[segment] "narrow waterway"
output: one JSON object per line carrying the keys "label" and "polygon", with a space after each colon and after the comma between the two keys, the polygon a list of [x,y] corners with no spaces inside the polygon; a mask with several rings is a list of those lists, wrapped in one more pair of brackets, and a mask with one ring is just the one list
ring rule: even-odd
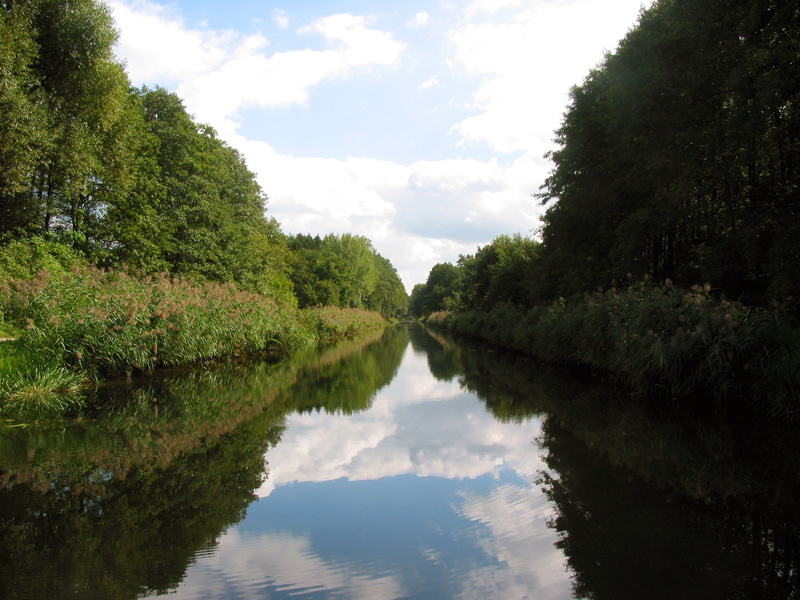
{"label": "narrow waterway", "polygon": [[796,435],[760,432],[698,418],[688,421],[654,415],[613,389],[479,345],[440,336],[417,325],[397,325],[375,340],[311,354],[286,364],[244,363],[113,384],[97,392],[96,405],[117,404],[113,417],[98,412],[52,427],[5,430],[0,436],[0,597],[7,598],[450,598],[798,598],[797,474],[790,461],[796,454]]}

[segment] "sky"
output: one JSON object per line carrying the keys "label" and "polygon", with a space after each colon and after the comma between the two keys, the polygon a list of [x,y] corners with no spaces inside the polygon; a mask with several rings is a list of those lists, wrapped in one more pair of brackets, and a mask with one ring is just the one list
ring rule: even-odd
{"label": "sky", "polygon": [[409,293],[415,284],[424,283],[432,266],[472,254],[501,234],[535,236],[543,210],[535,196],[553,166],[544,155],[557,148],[553,140],[568,104],[570,87],[580,84],[635,24],[644,0],[440,0],[436,1],[282,0],[108,0],[120,37],[115,49],[134,85],[160,86],[177,94],[197,121],[214,126],[220,137],[242,154],[268,198],[267,215],[276,218],[285,234],[354,234],[369,238],[377,252],[392,262]]}

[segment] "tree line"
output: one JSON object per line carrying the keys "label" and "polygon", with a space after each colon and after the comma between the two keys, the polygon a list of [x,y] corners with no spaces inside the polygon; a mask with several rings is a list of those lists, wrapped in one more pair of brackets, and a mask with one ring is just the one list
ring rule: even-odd
{"label": "tree line", "polygon": [[426,282],[415,287],[410,302],[412,312],[420,315],[443,309],[480,309],[502,302],[529,307],[645,275],[686,288],[707,282],[718,292],[750,305],[764,305],[796,296],[800,290],[800,105],[800,4],[773,0],[660,0],[642,13],[636,25],[570,95],[570,101],[555,139],[557,147],[549,156],[555,165],[537,197],[547,207],[537,240],[522,236],[502,236],[456,264],[442,263],[432,269]]}
{"label": "tree line", "polygon": [[109,8],[100,0],[0,0],[0,181],[0,247],[21,239],[40,237],[69,246],[99,266],[122,266],[140,273],[168,272],[214,282],[234,282],[239,286],[300,307],[323,304],[379,310],[386,317],[404,313],[408,301],[395,268],[375,251],[368,239],[347,234],[326,236],[318,245],[303,242],[307,236],[287,237],[276,220],[265,215],[267,198],[241,154],[218,137],[214,129],[193,119],[179,97],[161,88],[132,88],[123,65],[112,54],[117,34]]}

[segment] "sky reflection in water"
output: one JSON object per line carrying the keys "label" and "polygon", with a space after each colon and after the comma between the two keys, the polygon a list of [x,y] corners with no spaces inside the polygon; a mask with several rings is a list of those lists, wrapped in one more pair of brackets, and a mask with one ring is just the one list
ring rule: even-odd
{"label": "sky reflection in water", "polygon": [[498,422],[477,397],[462,390],[457,381],[437,381],[430,372],[424,353],[415,352],[409,343],[394,381],[377,393],[369,410],[351,415],[316,412],[290,415],[281,442],[268,452],[269,475],[243,521],[227,530],[212,548],[196,556],[179,588],[169,595],[173,598],[274,598],[281,597],[404,598],[571,598],[570,575],[565,571],[563,554],[553,546],[558,535],[546,526],[554,511],[534,480],[545,467],[534,441],[541,424],[535,419],[519,424]]}

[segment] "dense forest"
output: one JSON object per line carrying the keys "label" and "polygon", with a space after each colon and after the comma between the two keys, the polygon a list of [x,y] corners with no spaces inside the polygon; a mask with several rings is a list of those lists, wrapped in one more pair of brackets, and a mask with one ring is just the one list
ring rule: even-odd
{"label": "dense forest", "polygon": [[617,48],[570,93],[571,100],[557,133],[551,174],[536,196],[547,208],[536,236],[504,235],[454,264],[436,264],[425,283],[414,286],[409,311],[489,339],[559,362],[579,362],[624,375],[641,390],[663,388],[672,396],[702,389],[718,398],[741,386],[778,399],[768,410],[797,418],[800,384],[793,375],[800,360],[796,320],[800,281],[800,23],[800,4],[771,0],[660,0],[647,10]]}
{"label": "dense forest", "polygon": [[[331,234],[317,244],[300,236],[288,241],[275,219],[264,216],[267,198],[240,154],[219,138],[211,127],[194,121],[177,96],[162,89],[133,89],[112,48],[117,35],[107,6],[98,0],[21,0],[0,2],[0,115],[0,245],[38,236],[67,246],[98,266],[121,268],[144,274],[167,272],[206,281],[235,283],[239,288],[262,294],[283,303],[301,306],[329,305],[377,310],[387,317],[405,313],[407,298],[394,267],[363,237]],[[312,281],[321,291],[308,288]]]}

